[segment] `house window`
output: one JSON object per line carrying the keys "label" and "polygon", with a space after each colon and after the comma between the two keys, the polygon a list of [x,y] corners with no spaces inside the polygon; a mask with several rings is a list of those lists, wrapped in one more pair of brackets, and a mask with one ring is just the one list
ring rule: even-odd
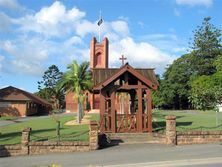
{"label": "house window", "polygon": [[0,102],[0,108],[4,108],[12,106],[11,105],[11,103],[9,102]]}

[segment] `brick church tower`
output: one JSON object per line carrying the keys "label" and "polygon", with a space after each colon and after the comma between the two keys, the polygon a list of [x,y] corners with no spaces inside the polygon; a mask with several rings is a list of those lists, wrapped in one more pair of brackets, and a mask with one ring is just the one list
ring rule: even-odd
{"label": "brick church tower", "polygon": [[[90,44],[90,68],[93,72],[93,69],[104,69],[108,68],[108,62],[109,54],[108,56],[109,48],[109,43],[107,38],[104,38],[102,42],[100,43],[98,43],[95,37],[93,37]],[[98,94],[91,94],[90,100],[91,108],[92,109],[99,109],[100,95]]]}
{"label": "brick church tower", "polygon": [[98,68],[108,68],[108,39],[106,38],[105,37],[101,43],[98,43],[95,37],[93,37],[90,44],[90,67],[91,69]]}
{"label": "brick church tower", "polygon": [[[99,68],[102,69],[108,68],[108,61],[109,43],[107,38],[104,38],[102,42],[98,43],[95,37],[93,37],[90,44],[90,68],[93,72],[93,69]],[[76,103],[73,99],[74,93],[72,92],[68,92],[66,95],[66,112],[76,112],[77,110],[77,101]],[[99,109],[99,104],[100,98],[99,94],[92,94],[88,92],[87,95],[89,96],[87,97],[89,100],[91,109]]]}

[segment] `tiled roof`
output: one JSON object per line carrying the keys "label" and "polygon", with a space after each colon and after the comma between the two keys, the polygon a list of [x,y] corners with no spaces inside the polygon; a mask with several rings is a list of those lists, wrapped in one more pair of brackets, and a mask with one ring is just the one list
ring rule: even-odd
{"label": "tiled roof", "polygon": [[47,101],[46,100],[39,97],[38,96],[23,90],[10,86],[7,87],[2,89],[0,89],[0,100],[7,101],[32,101],[36,103],[44,105],[51,106],[51,104]]}

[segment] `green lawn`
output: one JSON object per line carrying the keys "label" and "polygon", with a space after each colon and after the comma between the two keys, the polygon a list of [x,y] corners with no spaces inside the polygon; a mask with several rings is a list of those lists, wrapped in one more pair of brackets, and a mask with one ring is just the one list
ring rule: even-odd
{"label": "green lawn", "polygon": [[[9,125],[0,127],[0,145],[7,144],[15,144],[20,143],[21,139],[21,131],[26,127],[32,127],[31,140],[37,141],[40,140],[57,140],[56,135],[56,130],[57,124],[56,122],[53,118],[49,117],[51,118],[34,119],[29,121],[23,122],[16,121],[16,123],[14,124]],[[61,123],[61,130],[60,132],[61,136],[61,140],[66,141],[76,141],[74,140],[81,141],[88,141],[89,136],[88,135],[89,126],[87,125],[81,125],[67,126],[63,124],[66,122],[74,119],[74,116],[61,116],[59,119]],[[98,120],[99,118],[98,116],[92,115],[91,120]]]}
{"label": "green lawn", "polygon": [[[213,111],[170,111],[153,110],[153,127],[154,131],[164,132],[166,124],[165,123],[165,116],[169,115],[173,115],[177,116],[177,131],[198,130],[222,130],[222,113],[218,113],[217,127],[216,124],[216,113]],[[50,140],[57,140],[56,135],[56,127],[57,125],[55,120],[51,117],[49,118],[33,119],[29,121],[23,122],[19,122],[19,120],[13,120],[17,123],[10,125],[0,127],[0,145],[7,144],[16,144],[20,143],[21,139],[21,131],[26,127],[32,127],[31,140],[35,141]],[[61,141],[88,141],[89,138],[88,133],[89,128],[88,125],[67,126],[63,124],[66,122],[74,119],[74,116],[63,115],[59,119],[61,122]],[[91,114],[90,120],[99,120],[99,114]]]}
{"label": "green lawn", "polygon": [[[153,110],[153,124],[154,130],[161,130],[161,131],[165,129],[165,116],[170,115],[174,115],[178,118],[176,119],[177,125],[177,131],[197,130],[222,130],[222,113],[217,113],[213,111],[195,111],[191,110],[179,111],[175,111],[169,110],[171,111],[163,110]],[[218,118],[217,120],[216,118],[216,113]]]}
{"label": "green lawn", "polygon": [[13,120],[17,119],[17,117],[7,116],[2,116],[1,118],[0,116],[0,120]]}

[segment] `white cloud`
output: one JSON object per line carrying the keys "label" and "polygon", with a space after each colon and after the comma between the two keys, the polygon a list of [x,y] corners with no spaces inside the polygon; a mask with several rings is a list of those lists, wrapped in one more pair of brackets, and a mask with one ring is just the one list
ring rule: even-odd
{"label": "white cloud", "polygon": [[[44,7],[37,12],[32,14],[28,14],[20,18],[8,18],[15,25],[17,34],[14,39],[7,40],[0,42],[0,49],[2,49],[5,54],[3,55],[7,62],[8,70],[14,73],[20,72],[19,73],[31,75],[42,75],[44,67],[53,64],[59,64],[60,66],[64,66],[71,62],[74,59],[80,62],[87,60],[89,61],[89,37],[98,36],[98,27],[96,23],[88,20],[85,17],[86,13],[74,7],[68,10],[60,1],[56,1],[50,6]],[[104,21],[101,27],[101,36],[107,36],[110,42],[110,66],[115,67],[113,66],[119,67],[121,63],[118,58],[123,54],[126,56],[130,64],[136,67],[155,67],[160,74],[167,64],[171,63],[175,57],[171,55],[165,50],[158,47],[151,42],[154,41],[177,41],[177,36],[170,34],[155,34],[143,37],[145,38],[141,40],[146,42],[136,42],[130,35],[130,31],[127,20],[120,18],[108,22]],[[176,52],[181,48],[176,45]],[[160,44],[162,45],[166,46],[165,42]],[[170,46],[173,51],[172,45]]]}
{"label": "white cloud", "polygon": [[63,43],[68,47],[72,47],[70,46],[75,45],[83,44],[84,43],[82,39],[81,38],[77,36],[74,36],[70,38]]}
{"label": "white cloud", "polygon": [[0,0],[0,6],[3,7],[11,9],[21,9],[22,7],[18,4],[17,0]]}
{"label": "white cloud", "polygon": [[176,2],[178,5],[182,5],[197,6],[204,6],[209,7],[213,5],[213,0],[176,0]]}
{"label": "white cloud", "polygon": [[13,60],[9,63],[12,63],[9,65],[11,65],[16,69],[16,73],[25,74],[40,76],[41,76],[41,75],[43,72],[43,70],[40,64],[38,63],[32,62],[34,61],[29,61],[22,59],[15,59],[17,60]]}
{"label": "white cloud", "polygon": [[39,12],[35,14],[35,18],[37,22],[38,23],[44,25],[56,25],[59,23],[70,22],[78,20],[85,16],[85,13],[80,11],[76,8],[72,8],[71,10],[67,10],[66,12],[66,9],[64,5],[58,1],[55,1],[50,7],[46,7],[42,8]]}
{"label": "white cloud", "polygon": [[0,56],[0,72],[2,69],[2,65],[5,58],[1,55]]}
{"label": "white cloud", "polygon": [[91,22],[87,20],[83,20],[77,24],[76,27],[76,31],[77,35],[81,36],[82,38],[89,34],[97,34],[98,32],[98,28],[97,24]]}
{"label": "white cloud", "polygon": [[174,12],[175,16],[179,17],[181,15],[179,10],[178,9],[174,9]]}
{"label": "white cloud", "polygon": [[[109,40],[113,41],[117,40],[121,40],[119,39],[125,37],[128,35],[129,35],[129,30],[127,22],[122,20],[115,20],[117,21],[107,22],[103,22],[101,25],[101,36],[105,36],[109,38]],[[87,20],[83,20],[77,24],[76,29],[76,33],[83,38],[84,37],[87,35],[91,34],[92,35],[98,35],[99,33],[99,28],[96,23],[97,22],[91,22]]]}
{"label": "white cloud", "polygon": [[[7,41],[2,42],[1,47],[2,50],[6,53],[7,57],[11,57],[7,61],[8,65],[4,67],[8,69],[6,70],[9,71],[13,73],[16,72],[33,75],[38,75],[42,73],[42,66],[41,62],[42,62],[48,58],[48,52],[47,48],[48,46],[47,42],[42,40],[38,38],[30,38],[28,39],[24,37],[20,38],[19,38],[14,41],[7,40]],[[5,58],[6,60],[6,55]]]}
{"label": "white cloud", "polygon": [[111,22],[111,26],[115,33],[116,31],[117,34],[121,34],[123,36],[127,36],[129,33],[129,29],[127,23],[124,21],[119,20],[117,21]]}
{"label": "white cloud", "polygon": [[110,45],[110,57],[109,55],[111,67],[112,66],[117,66],[117,67],[121,65],[121,61],[120,63],[119,58],[122,54],[126,57],[127,57],[127,61],[133,66],[139,68],[141,67],[146,68],[148,67],[157,68],[158,72],[163,72],[164,69],[166,65],[172,63],[175,57],[173,57],[165,53],[164,53],[157,48],[146,42],[142,42],[136,43],[132,38],[128,37],[127,37],[118,42],[111,44]]}
{"label": "white cloud", "polygon": [[74,28],[80,19],[82,19],[85,15],[85,13],[74,7],[72,9],[68,10],[66,8],[61,2],[57,1],[50,5],[52,6],[42,8],[40,11],[33,15],[27,15],[19,19],[14,19],[13,22],[21,26],[20,29],[24,32],[33,32],[37,33],[42,34],[48,37],[52,37],[56,36],[57,37],[61,37],[70,33]]}
{"label": "white cloud", "polygon": [[10,24],[11,26],[11,21],[10,17],[9,17],[5,14],[2,12],[0,12],[0,21],[1,19],[0,24],[0,32],[3,31],[8,31]]}
{"label": "white cloud", "polygon": [[188,42],[186,40],[182,40],[178,38],[175,34],[175,30],[171,30],[172,32],[173,33],[165,34],[151,34],[145,35],[141,37],[141,40],[145,41],[151,44],[162,51],[162,52],[167,53],[172,55],[176,55],[180,56],[186,52],[186,47]]}

